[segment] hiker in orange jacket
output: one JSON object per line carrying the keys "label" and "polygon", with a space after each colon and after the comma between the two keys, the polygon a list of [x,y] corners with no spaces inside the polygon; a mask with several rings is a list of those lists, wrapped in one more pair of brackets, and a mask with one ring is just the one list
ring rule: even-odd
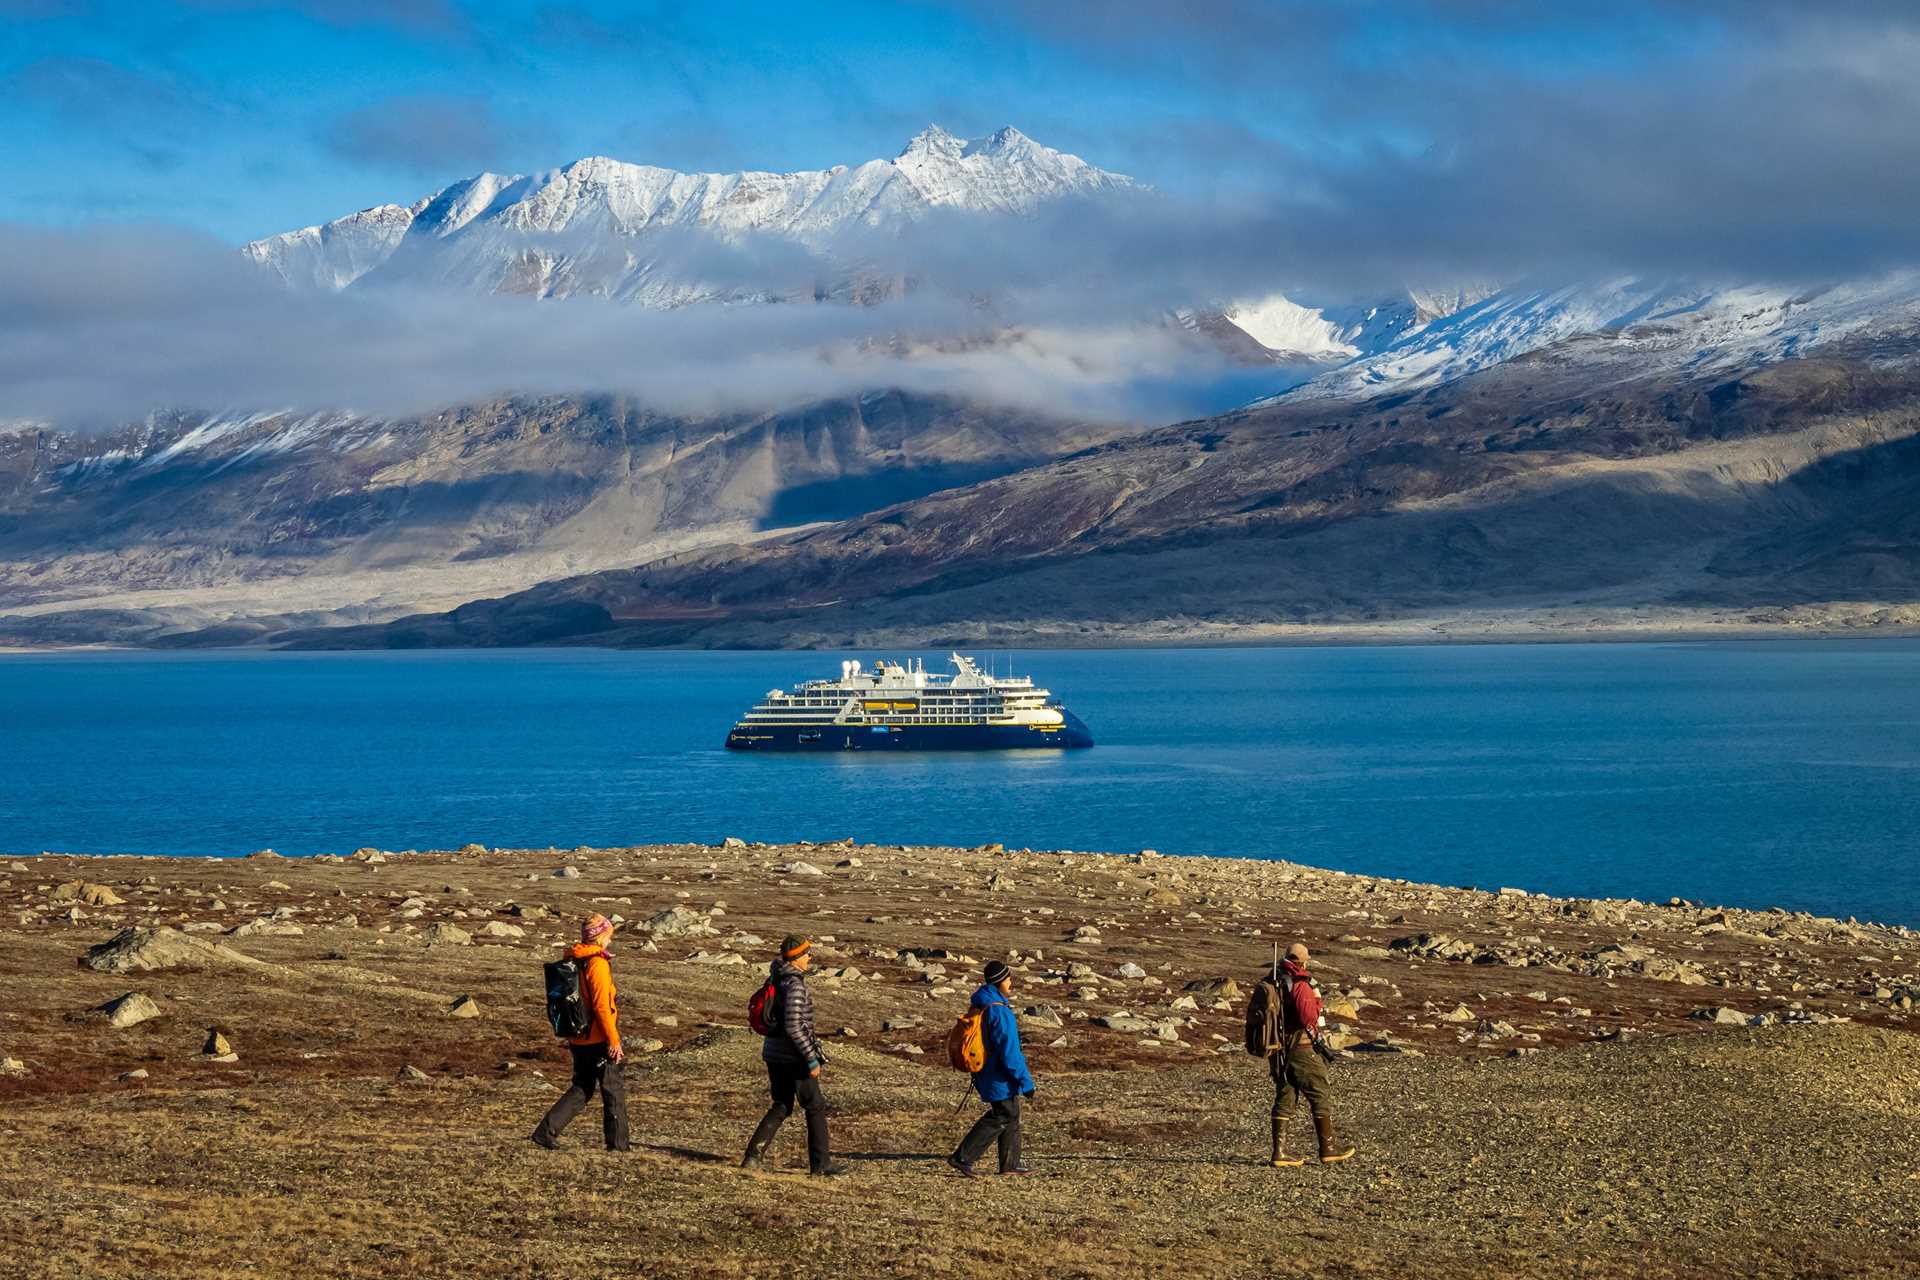
{"label": "hiker in orange jacket", "polygon": [[624,1057],[617,1021],[617,997],[607,948],[614,926],[605,916],[595,913],[582,924],[580,943],[569,948],[569,957],[583,964],[581,983],[583,996],[591,1011],[591,1025],[585,1034],[567,1040],[572,1060],[572,1084],[547,1113],[532,1134],[532,1142],[552,1150],[562,1129],[580,1112],[597,1090],[602,1095],[604,1140],[608,1151],[629,1150],[629,1124],[623,1069]]}

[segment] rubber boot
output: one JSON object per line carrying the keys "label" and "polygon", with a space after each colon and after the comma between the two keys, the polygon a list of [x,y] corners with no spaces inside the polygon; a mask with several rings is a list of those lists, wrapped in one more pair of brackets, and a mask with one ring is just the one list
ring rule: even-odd
{"label": "rubber boot", "polygon": [[1284,1135],[1290,1118],[1275,1116],[1271,1118],[1271,1136],[1272,1140],[1270,1166],[1276,1168],[1299,1167],[1304,1166],[1304,1158],[1288,1157],[1284,1152]]}
{"label": "rubber boot", "polygon": [[1331,1116],[1315,1116],[1314,1122],[1319,1144],[1319,1161],[1324,1164],[1347,1160],[1355,1154],[1355,1148],[1349,1146],[1342,1149],[1336,1149]]}

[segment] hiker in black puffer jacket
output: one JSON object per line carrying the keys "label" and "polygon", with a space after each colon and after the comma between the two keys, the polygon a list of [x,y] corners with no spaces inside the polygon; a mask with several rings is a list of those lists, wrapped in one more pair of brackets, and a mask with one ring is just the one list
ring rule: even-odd
{"label": "hiker in black puffer jacket", "polygon": [[771,1104],[750,1139],[741,1167],[766,1170],[765,1153],[783,1123],[791,1114],[797,1099],[806,1116],[810,1173],[819,1177],[844,1174],[847,1168],[831,1159],[826,1100],[817,1080],[827,1061],[814,1029],[813,1006],[804,975],[811,964],[811,940],[803,935],[789,935],[782,944],[780,957],[774,961],[769,974],[777,989],[778,1016],[772,1021],[773,1031],[763,1038],[762,1058],[768,1070]]}

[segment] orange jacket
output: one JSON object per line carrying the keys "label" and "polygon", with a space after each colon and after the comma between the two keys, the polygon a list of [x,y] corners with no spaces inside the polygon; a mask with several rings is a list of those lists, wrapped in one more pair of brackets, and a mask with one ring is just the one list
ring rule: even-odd
{"label": "orange jacket", "polygon": [[602,946],[595,944],[572,944],[568,957],[585,962],[582,977],[583,993],[592,1011],[592,1025],[585,1035],[570,1038],[569,1043],[577,1047],[606,1043],[612,1049],[618,1049],[621,1043],[617,1025],[617,997],[609,961]]}

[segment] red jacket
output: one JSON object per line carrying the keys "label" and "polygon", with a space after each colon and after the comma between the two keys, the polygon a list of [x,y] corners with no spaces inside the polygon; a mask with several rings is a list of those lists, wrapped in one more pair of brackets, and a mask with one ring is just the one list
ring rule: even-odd
{"label": "red jacket", "polygon": [[1290,995],[1285,1004],[1284,1032],[1290,1034],[1305,1030],[1311,1035],[1317,1035],[1321,1010],[1321,1002],[1305,967],[1290,959],[1282,963],[1282,973],[1293,978]]}

